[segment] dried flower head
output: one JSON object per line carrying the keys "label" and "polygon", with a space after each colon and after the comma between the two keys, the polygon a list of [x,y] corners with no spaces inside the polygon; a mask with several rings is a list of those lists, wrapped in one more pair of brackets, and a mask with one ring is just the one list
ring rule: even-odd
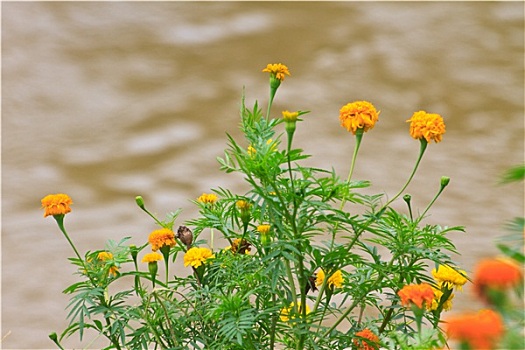
{"label": "dried flower head", "polygon": [[164,229],[159,229],[154,231],[149,234],[148,240],[152,247],[152,251],[156,251],[165,246],[173,247],[176,243],[175,239],[175,235],[173,231],[166,228],[162,228]]}
{"label": "dried flower head", "polygon": [[233,241],[231,246],[225,248],[225,250],[229,250],[234,253],[243,254],[249,254],[251,250],[251,245],[247,240],[238,238]]}
{"label": "dried flower head", "polygon": [[418,284],[406,285],[397,293],[401,299],[401,302],[403,306],[407,307],[413,304],[420,308],[423,308],[423,302],[426,306],[431,305],[434,298],[434,292],[432,288],[429,284],[425,283]]}
{"label": "dried flower head", "polygon": [[267,72],[271,74],[271,76],[282,82],[284,80],[285,76],[286,75],[290,76],[291,75],[287,66],[283,64],[279,63],[275,64],[268,64],[267,67],[262,70],[262,72]]}
{"label": "dried flower head", "polygon": [[[344,279],[341,270],[337,270],[329,277],[327,281],[327,285],[330,289],[337,288],[341,288],[344,281]],[[325,278],[325,273],[321,268],[317,273],[316,281],[316,285],[318,286],[322,285],[323,282]]]}
{"label": "dried flower head", "polygon": [[148,263],[152,263],[163,260],[163,255],[157,252],[150,252],[152,253],[148,253],[143,257],[142,262]]}
{"label": "dried flower head", "polygon": [[[281,309],[280,316],[281,321],[285,322],[291,319],[295,318],[294,309],[295,302],[292,302],[289,307],[285,307]],[[295,315],[301,315],[302,313],[302,308],[301,301],[297,301],[297,314]],[[307,304],[305,310],[306,314],[310,314],[311,310]]]}
{"label": "dried flower head", "polygon": [[42,208],[45,209],[44,217],[57,215],[63,215],[71,212],[70,205],[73,203],[70,197],[66,194],[51,194],[46,196],[41,200]]}
{"label": "dried flower head", "polygon": [[198,197],[197,201],[206,204],[213,204],[218,200],[218,196],[212,193],[212,194],[203,193],[200,197]]}
{"label": "dried flower head", "polygon": [[353,341],[355,346],[359,350],[374,350],[378,349],[379,345],[379,337],[370,330],[366,328],[361,331],[355,333],[355,336],[366,339],[367,340],[360,339],[356,339]]}
{"label": "dried flower head", "polygon": [[190,265],[193,267],[197,268],[205,263],[207,259],[213,258],[214,256],[211,250],[207,248],[203,247],[193,247],[186,252],[184,256],[184,266],[186,267]]}
{"label": "dried flower head", "polygon": [[466,277],[466,272],[463,270],[457,270],[447,265],[441,265],[436,269],[432,269],[432,274],[434,278],[439,284],[439,285],[449,289],[457,288],[458,290],[462,290],[462,286],[468,281]]}
{"label": "dried flower head", "polygon": [[443,119],[439,114],[434,114],[423,111],[415,112],[411,118],[406,121],[410,123],[410,135],[415,139],[420,139],[424,138],[429,143],[432,139],[437,143],[442,140],[442,135],[445,133],[446,129]]}
{"label": "dried flower head", "polygon": [[451,318],[447,321],[447,333],[450,338],[469,345],[470,349],[496,349],[498,341],[504,333],[504,326],[502,318],[498,313],[488,310],[482,310],[476,313],[467,313]]}
{"label": "dried flower head", "polygon": [[349,103],[341,108],[339,117],[342,128],[343,127],[355,135],[357,130],[361,128],[365,132],[373,128],[378,119],[379,113],[371,103],[366,101],[357,101],[355,102]]}
{"label": "dried flower head", "polygon": [[187,227],[182,225],[178,228],[176,237],[183,243],[185,244],[188,249],[190,248],[193,241],[193,234],[191,230]]}

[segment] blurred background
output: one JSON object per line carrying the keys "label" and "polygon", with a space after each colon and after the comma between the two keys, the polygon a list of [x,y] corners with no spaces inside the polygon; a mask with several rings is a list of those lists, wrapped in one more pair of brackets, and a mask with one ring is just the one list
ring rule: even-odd
{"label": "blurred background", "polygon": [[[156,225],[135,205],[134,196],[142,194],[149,209],[161,216],[180,207],[184,210],[176,226],[196,216],[196,207],[189,201],[219,185],[241,194],[247,189],[240,176],[221,173],[215,158],[223,154],[227,132],[238,138],[239,109],[243,86],[248,107],[258,100],[265,109],[268,93],[268,74],[260,71],[269,63],[285,63],[291,71],[277,93],[273,111],[276,118],[282,109],[311,111],[299,125],[294,143],[313,156],[306,164],[329,169],[333,166],[343,179],[347,176],[355,138],[339,126],[338,113],[343,104],[362,99],[370,101],[381,111],[379,124],[364,137],[353,178],[372,180],[372,193],[396,194],[406,180],[417,157],[419,142],[410,138],[406,121],[418,109],[443,115],[448,129],[441,143],[429,145],[419,171],[407,192],[412,194],[414,209],[422,211],[437,191],[441,175],[451,176],[451,183],[429,214],[428,223],[446,226],[465,225],[468,232],[451,235],[462,255],[454,258],[469,273],[479,258],[498,254],[493,241],[505,233],[504,222],[523,214],[523,184],[497,185],[503,171],[524,161],[524,2],[66,2],[4,2],[2,6],[2,347],[6,349],[41,349],[54,347],[47,334],[61,331],[67,326],[65,306],[70,298],[60,292],[77,279],[67,258],[74,255],[51,217],[44,219],[39,200],[49,193],[67,193],[74,199],[73,212],[66,217],[66,227],[81,252],[104,248],[106,240],[131,236],[133,243],[142,244]],[[470,286],[454,300],[458,308],[472,308]],[[64,342],[65,347],[80,347],[76,337]],[[402,200],[394,204],[402,210]]]}

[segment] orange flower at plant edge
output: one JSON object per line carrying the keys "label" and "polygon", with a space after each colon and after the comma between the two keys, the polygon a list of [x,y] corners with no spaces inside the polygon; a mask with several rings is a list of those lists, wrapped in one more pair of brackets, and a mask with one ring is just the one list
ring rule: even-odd
{"label": "orange flower at plant edge", "polygon": [[261,71],[263,72],[267,72],[269,73],[277,79],[282,82],[284,80],[285,76],[286,75],[290,76],[291,75],[287,66],[283,64],[279,63],[275,64],[268,64],[266,68]]}
{"label": "orange flower at plant edge", "polygon": [[410,135],[415,139],[420,139],[424,138],[429,143],[432,139],[437,143],[442,140],[442,135],[445,133],[446,129],[443,119],[439,114],[434,114],[423,111],[415,112],[411,118],[406,121],[410,123]]}
{"label": "orange flower at plant edge", "polygon": [[434,292],[430,284],[424,283],[418,284],[406,285],[396,294],[401,298],[401,302],[403,306],[407,307],[413,304],[419,307],[419,308],[423,308],[423,302],[426,306],[431,305],[434,298]]}
{"label": "orange flower at plant edge", "polygon": [[363,340],[357,340],[357,339],[353,341],[358,350],[374,350],[378,349],[379,345],[379,337],[371,331],[366,328],[361,331],[355,333],[355,336],[366,339],[369,341]]}
{"label": "orange flower at plant edge", "polygon": [[479,262],[476,268],[473,281],[475,290],[478,295],[482,296],[484,293],[483,291],[487,288],[502,290],[508,289],[516,286],[522,281],[522,272],[519,266],[509,259],[501,259],[495,258],[493,259],[486,259]]}
{"label": "orange flower at plant edge", "polygon": [[339,117],[341,126],[351,132],[355,135],[357,130],[361,128],[365,132],[373,128],[378,119],[379,113],[371,103],[366,101],[356,101],[343,106],[340,110],[340,115]]}
{"label": "orange flower at plant edge", "polygon": [[148,238],[149,243],[152,245],[152,250],[155,251],[159,250],[162,246],[168,246],[173,247],[176,243],[175,239],[175,235],[173,231],[165,228],[159,229],[151,232]]}
{"label": "orange flower at plant edge", "polygon": [[71,212],[70,205],[73,203],[71,198],[66,194],[51,194],[46,196],[41,200],[42,208],[45,209],[44,217],[51,215],[62,215]]}
{"label": "orange flower at plant edge", "polygon": [[203,247],[193,247],[186,252],[184,256],[184,265],[186,268],[189,264],[193,267],[197,268],[205,263],[207,259],[214,257],[211,250],[207,248]]}
{"label": "orange flower at plant edge", "polygon": [[450,338],[462,342],[467,343],[471,349],[496,349],[498,340],[501,338],[504,332],[504,326],[502,318],[498,313],[488,310],[482,310],[477,313],[468,313],[451,318],[447,322],[446,331]]}

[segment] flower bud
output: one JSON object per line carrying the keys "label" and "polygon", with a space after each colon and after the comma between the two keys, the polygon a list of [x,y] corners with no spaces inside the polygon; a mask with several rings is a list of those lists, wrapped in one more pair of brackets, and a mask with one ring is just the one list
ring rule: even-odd
{"label": "flower bud", "polygon": [[136,245],[129,245],[130,253],[134,262],[138,261],[137,260],[138,252],[138,247],[137,249]]}
{"label": "flower bud", "polygon": [[403,196],[403,200],[407,203],[409,204],[411,201],[411,195],[409,194],[407,194]]}
{"label": "flower bud", "polygon": [[135,200],[137,204],[141,209],[145,210],[145,204],[143,199],[142,196],[137,196],[136,195]]}
{"label": "flower bud", "polygon": [[450,180],[450,178],[446,176],[442,176],[441,179],[441,187],[444,188],[449,184]]}

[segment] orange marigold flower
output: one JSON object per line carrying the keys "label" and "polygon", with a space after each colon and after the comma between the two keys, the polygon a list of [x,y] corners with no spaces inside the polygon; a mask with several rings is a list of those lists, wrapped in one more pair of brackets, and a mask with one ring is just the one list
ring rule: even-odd
{"label": "orange marigold flower", "polygon": [[519,284],[522,279],[522,272],[519,266],[509,259],[497,259],[486,259],[479,262],[476,268],[473,281],[475,290],[479,295],[484,295],[483,290],[486,288],[491,288],[501,290],[511,288]]}
{"label": "orange marigold flower", "polygon": [[214,194],[210,194],[204,193],[199,197],[198,197],[197,201],[206,204],[213,204],[218,200],[218,196]]}
{"label": "orange marigold flower", "polygon": [[[289,320],[294,318],[293,316],[293,312],[294,302],[292,302],[289,307],[285,307],[281,309],[280,316],[281,321],[285,322]],[[298,300],[297,305],[298,315],[302,314],[302,309],[300,300],[299,302]],[[310,314],[311,310],[307,304],[306,307],[306,314]]]}
{"label": "orange marigold flower", "polygon": [[149,243],[152,245],[152,250],[155,251],[159,250],[162,246],[168,246],[173,247],[176,243],[175,239],[175,235],[173,231],[166,228],[162,228],[164,229],[159,229],[151,232],[148,238]]}
{"label": "orange marigold flower", "polygon": [[370,330],[366,328],[354,334],[358,337],[366,339],[369,341],[363,340],[358,340],[356,339],[353,341],[358,350],[374,350],[378,349],[379,343],[379,337]]}
{"label": "orange marigold flower", "polygon": [[406,285],[397,293],[401,299],[401,302],[403,306],[407,307],[414,304],[420,308],[424,307],[423,306],[423,301],[427,305],[431,305],[434,298],[434,292],[432,288],[429,284],[425,283],[418,284]]}
{"label": "orange marigold flower", "polygon": [[466,272],[463,270],[457,270],[452,267],[445,265],[441,265],[436,269],[432,269],[432,274],[434,278],[439,284],[441,286],[443,286],[449,289],[453,289],[455,286],[458,290],[462,290],[462,286],[468,281],[466,277]]}
{"label": "orange marigold flower", "polygon": [[488,310],[482,310],[477,313],[467,313],[451,318],[447,322],[447,333],[451,339],[467,343],[471,349],[496,349],[498,341],[504,333],[504,325],[501,317],[496,311]]}
{"label": "orange marigold flower", "polygon": [[211,250],[207,248],[203,247],[193,247],[186,252],[184,256],[184,266],[186,267],[189,265],[196,268],[200,266],[206,262],[206,260],[214,257]]}
{"label": "orange marigold flower", "polygon": [[159,261],[163,260],[163,255],[157,252],[152,252],[147,254],[143,257],[142,262],[145,262],[150,263]]}
{"label": "orange marigold flower", "polygon": [[355,135],[357,130],[361,128],[365,132],[373,128],[378,119],[379,113],[371,103],[366,101],[357,101],[355,102],[349,103],[341,108],[339,117],[342,128],[343,127]]}
{"label": "orange marigold flower", "polygon": [[275,64],[268,64],[267,67],[262,70],[262,72],[268,72],[277,79],[282,82],[284,80],[285,76],[286,75],[290,76],[291,75],[287,66],[283,64],[279,63]]}
{"label": "orange marigold flower", "polygon": [[415,139],[420,139],[424,138],[429,143],[432,139],[437,143],[442,140],[442,135],[445,133],[446,129],[443,119],[439,114],[434,114],[423,111],[415,112],[411,118],[406,121],[410,123],[410,135]]}
{"label": "orange marigold flower", "polygon": [[51,194],[46,196],[41,200],[42,208],[45,209],[44,217],[51,215],[62,215],[71,212],[70,205],[73,203],[71,198],[66,194]]}
{"label": "orange marigold flower", "polygon": [[[332,274],[327,280],[327,284],[329,288],[341,288],[344,281],[344,279],[341,270],[338,270]],[[316,285],[318,286],[322,285],[323,282],[325,278],[325,274],[323,270],[321,268],[317,273],[316,281]]]}

